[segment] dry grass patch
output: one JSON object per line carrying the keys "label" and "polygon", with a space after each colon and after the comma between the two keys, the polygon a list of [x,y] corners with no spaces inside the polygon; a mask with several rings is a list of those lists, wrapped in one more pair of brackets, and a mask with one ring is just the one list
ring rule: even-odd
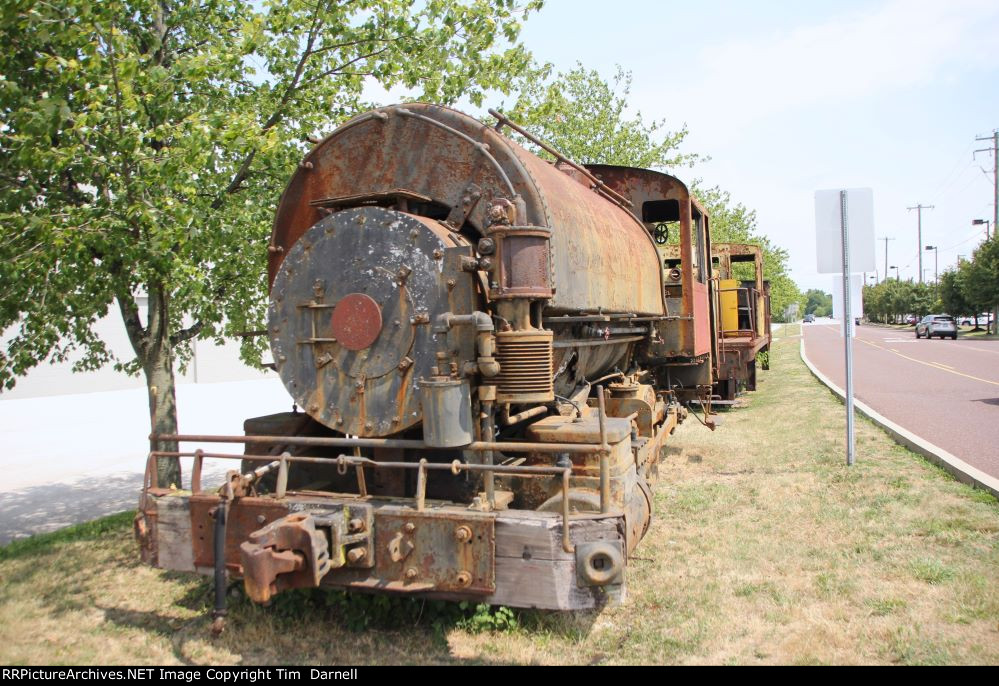
{"label": "dry grass patch", "polygon": [[843,406],[810,376],[797,356],[795,338],[776,343],[762,387],[713,434],[691,419],[677,431],[655,493],[657,512],[652,528],[629,567],[629,601],[598,613],[565,616],[533,612],[517,613],[515,626],[470,608],[436,604],[394,604],[368,598],[302,594],[263,609],[235,597],[227,631],[217,639],[208,633],[209,581],[150,569],[139,564],[125,519],[102,530],[13,551],[0,550],[0,662],[6,663],[522,663],[613,664],[624,663],[902,663],[906,664],[999,663],[999,506],[991,496],[970,489],[896,444],[868,421],[857,420],[857,465],[843,465]]}

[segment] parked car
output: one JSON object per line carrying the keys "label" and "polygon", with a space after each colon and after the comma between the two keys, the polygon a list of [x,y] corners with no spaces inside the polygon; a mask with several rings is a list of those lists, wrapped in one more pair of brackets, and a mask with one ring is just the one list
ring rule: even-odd
{"label": "parked car", "polygon": [[[977,326],[984,327],[992,323],[993,318],[991,313],[981,313],[977,319]],[[976,318],[973,316],[967,316],[959,318],[958,325],[976,326]]]}
{"label": "parked car", "polygon": [[911,325],[916,325],[919,321],[918,316],[914,315],[908,315],[905,320],[906,324]]}
{"label": "parked car", "polygon": [[954,318],[948,315],[926,315],[916,326],[915,333],[917,339],[924,336],[928,339],[938,335],[941,338],[947,337],[956,340],[957,336],[957,326]]}
{"label": "parked car", "polygon": [[815,316],[812,314],[806,314],[803,320],[804,323],[813,323],[815,320]]}

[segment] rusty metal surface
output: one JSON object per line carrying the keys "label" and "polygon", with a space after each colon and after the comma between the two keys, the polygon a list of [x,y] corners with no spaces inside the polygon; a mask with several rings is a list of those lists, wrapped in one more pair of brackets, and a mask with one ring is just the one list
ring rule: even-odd
{"label": "rusty metal surface", "polygon": [[490,289],[490,297],[495,300],[520,297],[550,299],[553,293],[550,242],[550,230],[538,227],[514,227],[502,226],[498,228],[490,228],[489,237],[495,243],[495,286]]}
{"label": "rusty metal surface", "polygon": [[[492,129],[465,114],[443,107],[414,103],[403,108],[410,115],[402,115],[398,107],[384,108],[346,123],[311,151],[282,196],[272,232],[269,272],[272,283],[293,245],[319,219],[323,208],[313,205],[319,199],[382,195],[382,203],[395,202],[392,189],[407,189],[407,194],[431,198],[443,217],[457,208],[466,223],[484,233],[490,198],[514,199],[519,206],[516,224],[551,228],[554,296],[549,306],[556,310],[614,310],[661,314],[663,308],[658,260],[652,239],[632,215]],[[473,184],[481,199],[472,205],[463,202]],[[416,212],[418,201],[402,198]]]}
{"label": "rusty metal surface", "polygon": [[316,529],[314,518],[304,513],[293,513],[273,522],[250,534],[246,540],[240,544],[240,556],[245,588],[249,597],[257,603],[268,603],[273,595],[287,589],[318,587],[321,580],[331,569],[328,546],[325,535]]}
{"label": "rusty metal surface", "polygon": [[[475,290],[471,274],[456,276],[452,285],[442,276],[444,251],[463,241],[434,221],[376,207],[339,211],[315,225],[292,247],[272,287],[268,327],[277,370],[292,397],[313,418],[335,431],[361,436],[388,436],[420,423],[422,413],[415,381],[430,374],[437,345],[431,332],[430,314],[448,311],[452,290]],[[336,333],[349,334],[349,345],[340,340]],[[335,319],[342,310],[343,320]]]}
{"label": "rusty metal surface", "polygon": [[[263,526],[288,514],[288,507],[286,503],[267,498],[238,498],[238,506],[231,506],[227,518],[226,554],[227,568],[241,574],[239,544],[248,539],[249,535]],[[213,518],[210,512],[222,502],[217,495],[191,495],[189,502],[191,522],[193,557],[195,566],[206,568],[213,566],[214,562],[213,539]]]}
{"label": "rusty metal surface", "polygon": [[630,312],[651,315],[663,314],[662,275],[652,237],[631,213],[611,203],[569,175],[518,146],[514,150],[530,177],[534,180],[546,206],[552,233],[555,291],[550,307],[553,312],[590,311]]}
{"label": "rusty metal surface", "polygon": [[500,373],[494,380],[497,387],[496,399],[500,402],[527,403],[546,402],[554,401],[554,392],[552,380],[553,368],[553,335],[551,331],[537,330],[499,332],[496,336],[496,357],[500,365]]}
{"label": "rusty metal surface", "polygon": [[[663,442],[680,415],[676,400],[709,397],[715,338],[709,219],[681,182],[658,172],[594,166],[604,182],[577,165],[550,164],[472,118],[447,108],[414,104],[378,109],[349,121],[307,155],[281,199],[271,240],[268,334],[281,380],[310,421],[278,416],[260,421],[261,434],[236,438],[254,448],[241,455],[196,451],[196,459],[242,459],[242,470],[231,472],[226,565],[246,577],[250,595],[261,602],[284,588],[322,584],[385,591],[482,597],[496,592],[495,522],[502,492],[504,505],[559,513],[563,564],[574,565],[570,522],[593,513],[622,519],[620,550],[624,560],[647,530],[652,508],[647,479],[655,473]],[[664,271],[643,203],[676,202],[682,262],[677,272]],[[194,566],[212,565],[212,513],[220,498],[200,493],[190,497]],[[177,441],[234,442],[227,436],[173,436]],[[556,393],[572,398],[581,421],[568,417],[569,404],[555,403]],[[602,584],[602,556],[586,582]],[[296,483],[294,475],[314,471],[329,476]],[[191,454],[153,450],[151,460]],[[272,497],[257,497],[276,474]],[[599,384],[616,378],[609,400]],[[377,485],[391,473],[391,493]]]}
{"label": "rusty metal surface", "polygon": [[[659,222],[652,212],[657,209],[656,203],[674,203],[669,220],[677,223],[680,239],[679,246],[666,245],[657,247],[660,252],[665,252],[664,258],[680,260],[681,276],[678,301],[680,308],[668,307],[668,314],[692,319],[680,319],[660,327],[663,344],[656,347],[656,354],[668,357],[691,357],[710,353],[711,342],[698,321],[699,313],[708,313],[709,296],[706,281],[698,282],[693,268],[695,247],[691,240],[691,228],[695,215],[702,217],[707,225],[707,213],[690,192],[685,184],[675,177],[651,170],[609,165],[587,165],[587,168],[614,190],[630,200],[636,214],[644,220],[647,230],[651,233]],[[706,243],[710,243],[709,230],[705,227]],[[706,254],[700,261],[707,262]],[[667,291],[671,282],[666,280]]]}
{"label": "rusty metal surface", "polygon": [[365,293],[352,293],[342,298],[333,309],[331,320],[331,333],[338,343],[348,350],[355,351],[362,350],[370,346],[379,336],[383,324],[379,304]]}
{"label": "rusty metal surface", "polygon": [[398,590],[419,590],[430,588],[439,591],[456,591],[485,594],[495,591],[495,515],[468,512],[437,510],[422,512],[379,514],[376,521],[375,543],[378,569],[383,579]]}

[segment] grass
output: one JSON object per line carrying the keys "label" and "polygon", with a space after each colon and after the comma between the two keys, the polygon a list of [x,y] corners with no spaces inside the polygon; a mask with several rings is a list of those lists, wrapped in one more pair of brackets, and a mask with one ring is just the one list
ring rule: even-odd
{"label": "grass", "polygon": [[620,607],[568,616],[536,612],[499,613],[475,607],[312,592],[288,596],[270,608],[255,607],[234,590],[227,631],[216,637],[209,632],[210,582],[197,576],[159,571],[139,564],[126,514],[0,548],[0,664],[267,663],[431,663],[608,664],[629,663],[737,664],[999,664],[999,505],[993,497],[965,486],[898,445],[866,420],[857,420],[857,465],[844,466],[842,405],[811,377],[797,357],[797,339],[777,340],[759,390],[714,433],[690,418],[675,434],[655,492],[656,514],[651,530],[629,565],[629,599]]}

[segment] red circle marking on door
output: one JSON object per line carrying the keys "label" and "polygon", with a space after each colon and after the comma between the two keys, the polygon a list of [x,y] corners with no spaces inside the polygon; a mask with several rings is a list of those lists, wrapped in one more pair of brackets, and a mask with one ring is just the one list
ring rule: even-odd
{"label": "red circle marking on door", "polygon": [[352,293],[341,299],[334,308],[332,316],[332,332],[337,341],[347,349],[355,351],[367,348],[377,339],[382,327],[382,320],[380,308],[376,301],[366,294],[358,293]]}

